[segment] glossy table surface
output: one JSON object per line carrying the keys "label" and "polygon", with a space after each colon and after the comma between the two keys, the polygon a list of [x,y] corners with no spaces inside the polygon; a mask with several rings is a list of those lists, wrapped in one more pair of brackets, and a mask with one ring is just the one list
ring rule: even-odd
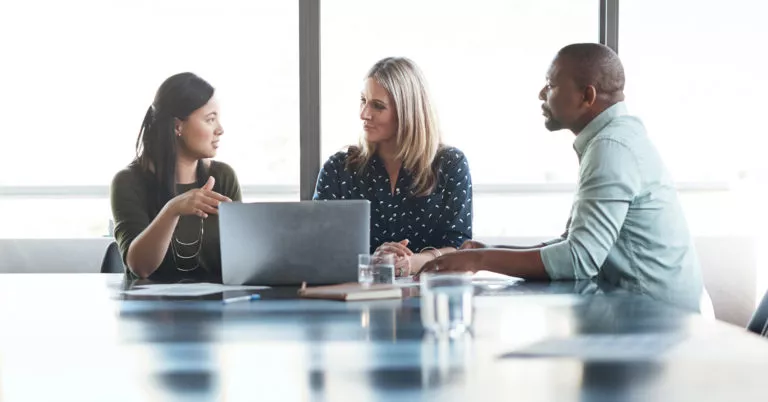
{"label": "glossy table surface", "polygon": [[[476,287],[474,327],[472,333],[456,339],[438,339],[423,332],[418,297],[370,302],[345,302],[295,299],[295,289],[261,290],[262,300],[223,305],[221,293],[197,298],[139,297],[121,295],[120,290],[130,286],[118,275],[88,274],[7,274],[0,276],[0,402],[69,400],[76,401],[318,400],[343,401],[437,400],[444,401],[514,400],[527,401],[727,401],[768,400],[768,341],[738,328],[679,310],[643,297],[602,291],[590,283],[522,283],[502,288]],[[542,356],[538,352],[571,348],[564,356]]]}

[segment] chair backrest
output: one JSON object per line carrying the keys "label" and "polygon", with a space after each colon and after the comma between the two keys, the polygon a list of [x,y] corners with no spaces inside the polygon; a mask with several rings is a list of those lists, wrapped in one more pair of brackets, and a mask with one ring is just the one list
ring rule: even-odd
{"label": "chair backrest", "polygon": [[759,304],[747,326],[748,330],[757,334],[768,337],[768,290],[762,300],[760,304]]}
{"label": "chair backrest", "polygon": [[119,249],[116,242],[112,241],[108,246],[102,261],[101,269],[100,273],[124,273],[125,269]]}

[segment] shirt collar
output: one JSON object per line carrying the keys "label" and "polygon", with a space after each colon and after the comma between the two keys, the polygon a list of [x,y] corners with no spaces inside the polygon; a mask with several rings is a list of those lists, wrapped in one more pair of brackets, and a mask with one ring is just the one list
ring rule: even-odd
{"label": "shirt collar", "polygon": [[587,147],[587,146],[593,138],[615,118],[628,114],[625,103],[623,101],[615,104],[605,110],[588,123],[577,135],[574,141],[573,147],[580,159]]}

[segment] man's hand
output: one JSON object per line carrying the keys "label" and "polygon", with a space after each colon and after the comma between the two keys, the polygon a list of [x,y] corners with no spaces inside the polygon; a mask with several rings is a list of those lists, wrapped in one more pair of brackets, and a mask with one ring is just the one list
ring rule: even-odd
{"label": "man's hand", "polygon": [[462,250],[442,256],[426,263],[418,273],[414,277],[417,281],[423,272],[475,272],[482,269],[482,262],[483,250]]}
{"label": "man's hand", "polygon": [[489,247],[486,244],[479,241],[473,240],[467,240],[461,245],[460,250],[477,249],[484,249]]}

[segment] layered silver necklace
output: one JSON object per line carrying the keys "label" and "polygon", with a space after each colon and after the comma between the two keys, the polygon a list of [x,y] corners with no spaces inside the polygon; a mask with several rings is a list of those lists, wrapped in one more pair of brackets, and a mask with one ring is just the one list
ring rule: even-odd
{"label": "layered silver necklace", "polygon": [[[180,271],[185,272],[193,271],[199,267],[199,256],[202,246],[202,242],[204,234],[204,222],[203,218],[200,218],[200,228],[198,238],[191,242],[184,242],[179,239],[176,233],[180,225],[178,225],[174,230],[171,243],[172,254],[176,268]],[[186,262],[188,263],[181,265],[190,265],[189,261],[194,261],[194,266],[190,268],[184,268],[179,265],[179,261]]]}

